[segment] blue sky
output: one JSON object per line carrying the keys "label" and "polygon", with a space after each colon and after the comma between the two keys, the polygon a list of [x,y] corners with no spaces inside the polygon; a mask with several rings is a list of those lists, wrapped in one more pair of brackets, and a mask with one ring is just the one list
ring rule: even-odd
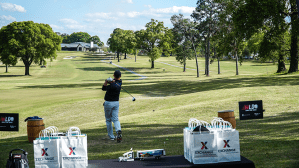
{"label": "blue sky", "polygon": [[33,21],[37,23],[42,23],[49,24],[52,28],[54,32],[66,33],[69,34],[80,31],[89,33],[91,36],[98,35],[102,41],[106,44],[107,40],[114,29],[119,28],[127,30],[138,30],[143,29],[146,23],[150,22],[151,18],[159,21],[163,21],[165,26],[171,28],[170,17],[175,14],[182,14],[186,17],[190,17],[190,15],[195,8],[197,0],[12,0],[4,1],[6,0],[0,2],[0,27],[7,25],[14,21]]}

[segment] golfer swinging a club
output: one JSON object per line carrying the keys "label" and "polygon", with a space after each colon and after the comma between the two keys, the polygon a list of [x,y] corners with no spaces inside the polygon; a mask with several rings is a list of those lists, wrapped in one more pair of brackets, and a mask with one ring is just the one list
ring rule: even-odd
{"label": "golfer swinging a club", "polygon": [[[114,137],[113,131],[112,122],[114,123],[115,129],[117,136],[116,138],[118,143],[122,141],[122,135],[120,123],[118,119],[119,107],[119,96],[121,89],[122,80],[120,79],[121,75],[121,72],[117,69],[114,73],[114,79],[110,78],[106,79],[104,84],[103,85],[101,90],[106,91],[105,98],[104,107],[106,122],[108,137],[111,140],[115,140],[115,135]],[[108,138],[103,138],[106,139]]]}

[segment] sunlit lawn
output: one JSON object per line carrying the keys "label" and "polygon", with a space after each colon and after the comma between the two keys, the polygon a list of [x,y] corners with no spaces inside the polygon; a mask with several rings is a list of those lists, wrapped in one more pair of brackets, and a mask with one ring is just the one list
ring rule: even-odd
{"label": "sunlit lawn", "polygon": [[[88,55],[80,52],[58,52],[58,58],[52,62],[48,62],[47,68],[41,68],[37,65],[31,65],[30,70],[31,76],[24,76],[25,69],[21,61],[14,67],[9,67],[9,73],[5,73],[5,65],[0,65],[0,113],[20,113],[20,125],[19,132],[0,132],[0,144],[2,151],[0,155],[0,167],[4,167],[10,150],[16,148],[22,148],[29,152],[30,167],[34,167],[33,152],[33,145],[27,142],[27,127],[24,119],[30,116],[39,116],[43,118],[46,126],[57,126],[62,132],[71,126],[77,126],[88,135],[88,154],[89,160],[116,159],[132,147],[136,150],[143,150],[157,148],[165,148],[167,155],[183,155],[183,128],[187,126],[188,120],[194,118],[208,121],[217,116],[217,111],[234,109],[237,122],[237,128],[240,132],[241,155],[253,161],[257,167],[295,167],[299,162],[299,107],[298,103],[299,95],[299,77],[298,73],[283,75],[275,74],[277,66],[270,63],[261,63],[247,59],[239,68],[239,75],[236,77],[236,69],[234,60],[225,60],[220,62],[221,74],[218,74],[218,65],[216,61],[211,64],[209,77],[204,76],[204,58],[199,58],[200,77],[196,78],[195,60],[188,60],[186,72],[176,66],[183,67],[172,57],[161,57],[155,63],[155,68],[151,70],[148,56],[137,56],[137,63],[131,54],[127,60],[121,59],[119,63],[113,56]],[[100,138],[107,134],[103,109],[103,98],[105,93],[100,89],[106,78],[111,77],[116,69],[122,70],[123,87],[137,99],[134,103],[126,92],[121,92],[119,119],[121,123],[124,141],[120,144],[115,142],[105,141]],[[238,101],[263,100],[263,105],[265,110],[264,119],[239,121]],[[115,66],[113,64],[125,67],[148,78],[140,80],[138,76]],[[68,56],[78,56],[73,59],[62,59]],[[163,63],[175,65],[171,66]]]}

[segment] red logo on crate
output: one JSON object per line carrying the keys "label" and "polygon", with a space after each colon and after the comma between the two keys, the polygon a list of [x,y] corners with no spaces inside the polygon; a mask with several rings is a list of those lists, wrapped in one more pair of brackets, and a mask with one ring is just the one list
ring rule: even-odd
{"label": "red logo on crate", "polygon": [[1,117],[1,121],[4,122],[5,122],[5,117]]}
{"label": "red logo on crate", "polygon": [[223,148],[230,147],[228,143],[230,140],[223,140],[225,144]]}

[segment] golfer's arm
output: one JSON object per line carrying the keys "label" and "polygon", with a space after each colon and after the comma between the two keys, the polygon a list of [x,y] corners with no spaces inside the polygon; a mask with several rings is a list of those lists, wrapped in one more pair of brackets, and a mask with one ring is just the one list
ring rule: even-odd
{"label": "golfer's arm", "polygon": [[107,90],[107,84],[108,84],[106,80],[105,81],[105,82],[102,87],[102,90],[105,91]]}

